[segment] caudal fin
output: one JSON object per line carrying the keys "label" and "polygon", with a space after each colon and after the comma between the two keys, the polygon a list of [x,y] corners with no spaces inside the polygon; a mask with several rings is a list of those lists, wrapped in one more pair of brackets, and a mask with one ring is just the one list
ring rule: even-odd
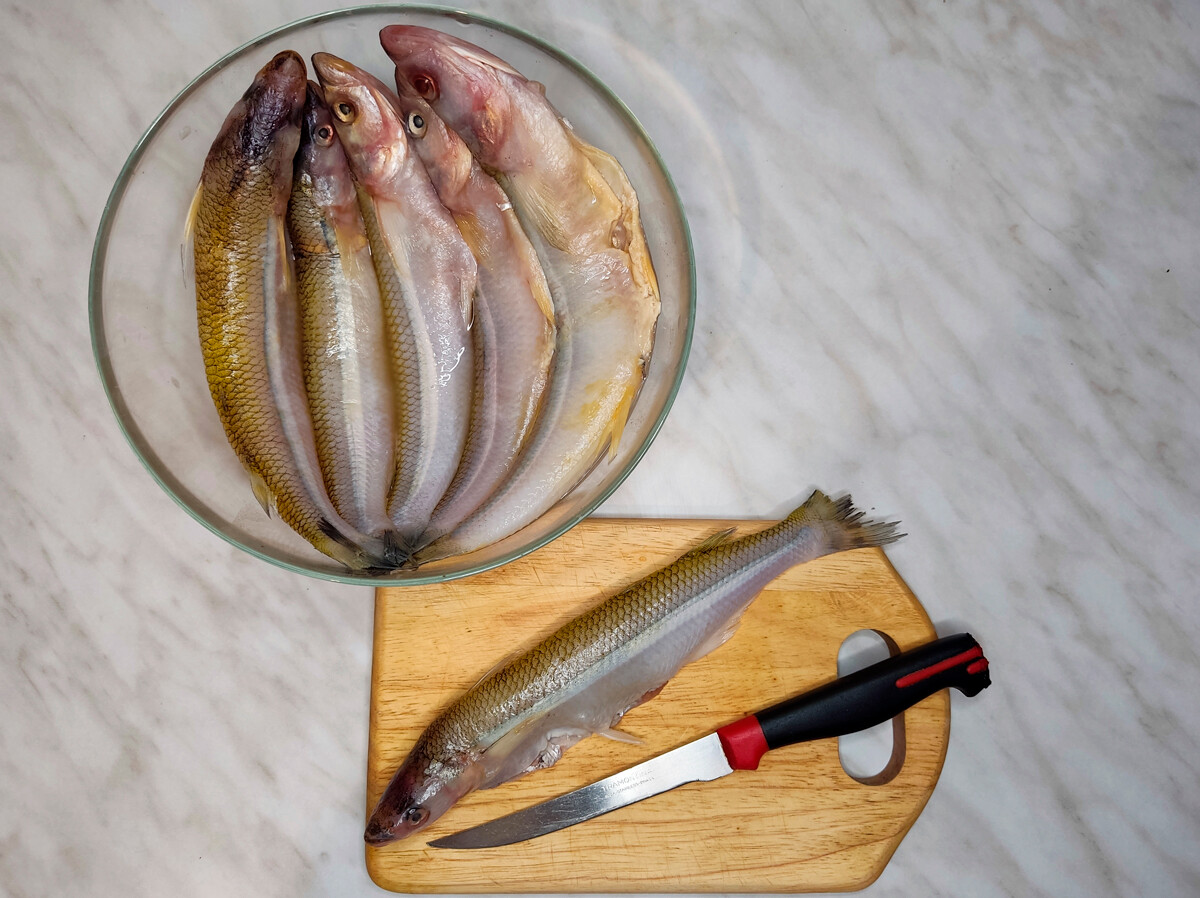
{"label": "caudal fin", "polygon": [[798,521],[813,525],[821,524],[831,543],[831,551],[836,552],[851,549],[886,545],[899,539],[906,534],[898,532],[899,522],[882,522],[865,519],[865,513],[855,508],[849,494],[833,499],[819,490],[814,492],[803,504],[789,515],[789,520]]}
{"label": "caudal fin", "polygon": [[393,530],[388,530],[383,534],[382,539],[384,547],[383,561],[390,570],[397,570],[404,566],[412,554],[412,549],[406,540]]}
{"label": "caudal fin", "polygon": [[393,540],[390,532],[380,537],[361,537],[361,543],[342,532],[334,522],[322,517],[316,525],[321,537],[312,539],[313,546],[353,570],[374,574],[386,574],[401,568],[407,559],[407,550],[403,545]]}

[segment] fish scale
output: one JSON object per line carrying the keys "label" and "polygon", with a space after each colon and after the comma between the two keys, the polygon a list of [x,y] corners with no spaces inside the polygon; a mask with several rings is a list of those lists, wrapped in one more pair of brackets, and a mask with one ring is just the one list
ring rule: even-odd
{"label": "fish scale", "polygon": [[392,91],[367,72],[328,53],[316,53],[312,60],[359,190],[359,201],[378,276],[393,359],[393,377],[397,400],[395,473],[387,510],[397,533],[410,549],[428,525],[432,512],[450,484],[463,452],[470,417],[472,374],[470,321],[477,276],[476,263],[448,211],[442,206],[419,158],[411,153]]}
{"label": "fish scale", "polygon": [[539,260],[508,199],[496,181],[481,168],[462,139],[449,128],[422,98],[406,90],[402,81],[397,83],[399,101],[412,147],[422,161],[442,204],[449,210],[478,264],[478,284],[472,327],[475,378],[472,393],[471,421],[459,468],[433,514],[420,542],[427,544],[452,531],[496,491],[515,466],[541,410],[555,348],[555,325],[550,290]]}
{"label": "fish scale", "polygon": [[422,435],[421,404],[423,391],[427,387],[425,370],[422,365],[400,279],[383,238],[372,200],[360,186],[356,185],[367,237],[370,247],[383,303],[393,374],[396,429],[395,434],[396,469],[388,505],[394,506],[413,491],[418,474],[415,463],[419,458]]}
{"label": "fish scale", "polygon": [[731,634],[746,607],[773,578],[794,565],[834,552],[889,543],[898,537],[894,524],[865,521],[847,497],[834,501],[818,491],[788,517],[770,528],[735,540],[722,533],[596,606],[513,660],[492,671],[444,711],[425,730],[383,794],[367,828],[366,841],[377,844],[405,837],[428,825],[469,790],[496,785],[556,761],[561,752],[588,734],[609,731],[629,709],[652,697],[684,665],[717,647]]}
{"label": "fish scale", "polygon": [[304,125],[287,214],[303,325],[304,374],[321,472],[334,506],[345,519],[362,532],[383,535],[392,529],[385,505],[392,480],[394,443],[393,398],[381,299],[349,167],[317,85],[309,83],[305,106]]}
{"label": "fish scale", "polygon": [[292,179],[292,159],[298,144],[305,85],[304,66],[298,55],[289,51],[279,54],[263,68],[230,113],[206,157],[191,222],[197,306],[197,326],[210,392],[230,445],[246,469],[264,508],[274,507],[283,520],[318,549],[355,569],[376,565],[383,546],[359,534],[337,514],[323,488],[304,391],[294,277],[288,252],[284,216]]}

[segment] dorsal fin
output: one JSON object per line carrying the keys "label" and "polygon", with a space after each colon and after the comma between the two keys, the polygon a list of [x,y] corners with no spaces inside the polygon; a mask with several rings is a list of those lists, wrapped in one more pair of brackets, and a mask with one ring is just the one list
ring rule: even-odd
{"label": "dorsal fin", "polygon": [[527,650],[523,648],[518,648],[509,653],[491,666],[472,684],[471,689],[473,689],[498,670],[520,657]]}
{"label": "dorsal fin", "polygon": [[706,538],[700,543],[684,554],[688,555],[701,553],[715,548],[729,541],[736,528],[730,527],[713,534]]}

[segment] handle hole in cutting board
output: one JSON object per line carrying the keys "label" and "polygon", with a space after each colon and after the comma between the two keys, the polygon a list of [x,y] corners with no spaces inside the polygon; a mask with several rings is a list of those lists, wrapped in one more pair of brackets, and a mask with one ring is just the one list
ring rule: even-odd
{"label": "handle hole in cutting board", "polygon": [[[903,714],[863,731],[839,737],[839,758],[844,772],[856,781],[868,785],[884,784],[895,777],[903,765],[905,753],[904,718]],[[837,663],[839,677],[845,676],[899,653],[899,648],[893,640],[882,632],[870,629],[863,629],[850,634],[839,647]]]}

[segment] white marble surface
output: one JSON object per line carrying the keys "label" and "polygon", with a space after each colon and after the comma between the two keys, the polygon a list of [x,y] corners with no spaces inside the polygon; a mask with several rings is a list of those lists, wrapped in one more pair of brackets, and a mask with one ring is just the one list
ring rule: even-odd
{"label": "white marble surface", "polygon": [[[975,702],[957,701],[948,760],[937,792],[871,893],[881,895],[1193,895],[1200,891],[1200,653],[1200,15],[1196,3],[971,2],[536,3],[507,0],[478,7],[564,47],[617,89],[659,144],[689,211],[699,261],[699,313],[689,372],[670,419],[638,470],[603,509],[607,515],[770,515],[813,486],[851,491],[868,506],[903,518],[910,536],[889,554],[945,632],[969,627],[988,649],[996,685]],[[108,191],[135,140],[182,85],[235,44],[322,7],[321,1],[119,0],[101,5],[52,0],[0,10],[1,133],[0,348],[0,894],[11,896],[372,895],[361,848],[372,601],[370,591],[304,579],[241,555],[184,515],[147,475],[123,439],[103,395],[88,343],[86,281],[92,241]]]}

